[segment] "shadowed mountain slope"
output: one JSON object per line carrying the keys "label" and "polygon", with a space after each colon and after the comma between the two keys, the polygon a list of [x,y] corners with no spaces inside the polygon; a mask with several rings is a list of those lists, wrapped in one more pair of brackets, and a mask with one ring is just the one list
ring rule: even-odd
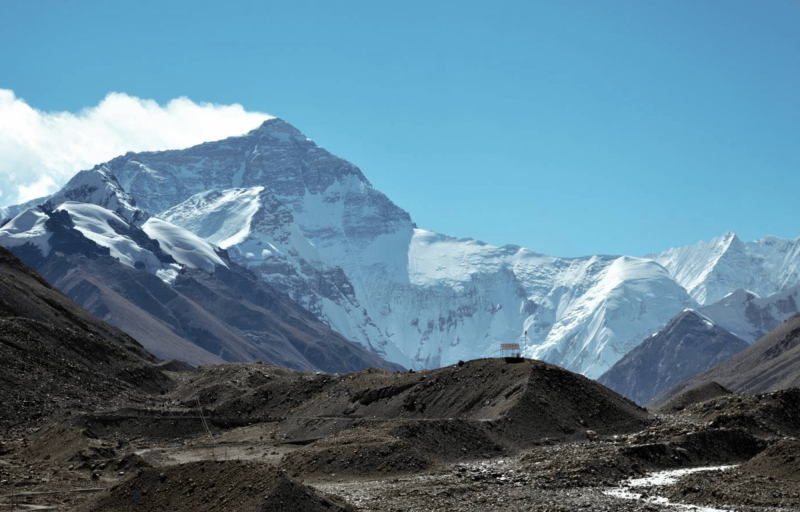
{"label": "shadowed mountain slope", "polygon": [[53,287],[5,248],[0,247],[0,405],[0,426],[30,424],[59,411],[78,411],[110,404],[117,397],[164,391],[171,387],[170,379],[154,366],[158,360],[127,334],[92,315]]}
{"label": "shadowed mountain slope", "polygon": [[657,407],[680,393],[706,382],[714,381],[736,393],[758,393],[787,388],[800,385],[800,314],[795,314],[778,327],[762,338],[753,345],[718,365],[665,390],[660,393],[648,403],[648,407]]}
{"label": "shadowed mountain slope", "polygon": [[640,404],[645,404],[660,392],[696,374],[712,367],[748,347],[747,343],[714,324],[701,315],[690,309],[679,314],[657,333],[632,350],[600,377],[597,381]]}

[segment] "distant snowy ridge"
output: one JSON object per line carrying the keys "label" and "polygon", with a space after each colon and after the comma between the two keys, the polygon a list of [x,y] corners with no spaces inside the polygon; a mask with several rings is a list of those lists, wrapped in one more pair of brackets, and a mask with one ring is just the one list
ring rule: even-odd
{"label": "distant snowy ridge", "polygon": [[743,242],[730,230],[722,236],[707,242],[701,241],[694,245],[671,249],[656,255],[646,256],[667,268],[671,274],[690,294],[700,305],[710,305],[740,288],[752,291],[762,297],[770,296],[800,283],[800,238],[789,240],[769,236],[747,243]]}
{"label": "distant snowy ridge", "polygon": [[800,285],[796,285],[768,297],[761,298],[750,292],[743,289],[739,289],[727,295],[715,303],[699,309],[698,312],[704,315],[718,325],[750,344],[756,341],[777,327],[787,319],[800,310]]}
{"label": "distant snowy ridge", "polygon": [[692,302],[684,290],[673,281],[662,267],[650,261],[627,257],[551,258],[512,245],[500,248],[472,240],[452,238],[416,229],[409,248],[408,283],[390,283],[372,286],[373,303],[389,305],[372,316],[405,351],[428,367],[448,364],[456,360],[499,355],[499,343],[519,342],[525,355],[554,362],[566,368],[591,376],[599,375],[619,358]]}
{"label": "distant snowy ridge", "polygon": [[[188,231],[156,218],[148,219],[139,229],[120,215],[95,204],[68,201],[56,207],[53,211],[67,213],[75,229],[99,246],[109,250],[109,255],[129,267],[140,268],[157,275],[164,281],[170,282],[180,269],[180,265],[212,271],[219,265],[227,267],[212,245]],[[48,227],[49,216],[40,209],[30,209],[21,213],[0,229],[0,245],[9,248],[30,244],[40,250],[43,257],[47,257],[51,250],[49,240],[53,233]]]}

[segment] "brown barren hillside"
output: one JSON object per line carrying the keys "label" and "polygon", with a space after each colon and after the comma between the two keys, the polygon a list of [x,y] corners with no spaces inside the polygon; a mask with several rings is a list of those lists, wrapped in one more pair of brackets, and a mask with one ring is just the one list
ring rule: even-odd
{"label": "brown barren hillside", "polygon": [[159,361],[127,334],[90,314],[48,283],[7,250],[0,246],[0,404],[0,425],[34,424],[56,412],[76,411],[109,405],[119,396],[164,392],[171,387],[171,380],[154,365]]}

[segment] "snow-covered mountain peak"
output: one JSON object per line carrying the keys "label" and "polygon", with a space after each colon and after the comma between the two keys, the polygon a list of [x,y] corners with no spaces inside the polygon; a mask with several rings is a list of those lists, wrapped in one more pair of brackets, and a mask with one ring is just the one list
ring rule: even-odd
{"label": "snow-covered mountain peak", "polygon": [[[341,333],[406,366],[433,367],[463,359],[493,355],[498,342],[518,341],[526,329],[530,330],[527,349],[546,346],[541,356],[580,372],[598,373],[691,301],[659,265],[651,261],[604,256],[570,259],[549,257],[512,245],[497,247],[474,240],[453,238],[415,228],[409,215],[373,186],[357,167],[317,146],[286,122],[274,118],[248,134],[179,151],[128,154],[106,164],[142,208],[226,248],[232,259],[246,265],[264,280],[284,291]],[[642,292],[644,302],[657,298],[644,314],[640,306],[624,306]],[[616,337],[608,334],[633,316],[633,328]],[[564,345],[567,337],[571,348],[562,351],[555,345]],[[652,287],[642,282],[653,278]]]}
{"label": "snow-covered mountain peak", "polygon": [[112,172],[105,166],[97,166],[93,169],[79,172],[65,185],[57,192],[48,198],[47,203],[49,207],[54,208],[68,201],[93,204],[114,212],[131,222],[140,225],[149,218],[149,214],[137,207],[135,199],[126,192]]}
{"label": "snow-covered mountain peak", "polygon": [[690,294],[697,301],[703,305],[717,300],[729,292],[726,282],[742,266],[746,250],[745,246],[732,230],[719,237],[713,238],[709,242],[701,241],[692,246],[670,249],[659,254],[648,257],[664,266],[670,273]]}
{"label": "snow-covered mountain peak", "polygon": [[311,141],[294,126],[279,118],[273,118],[263,122],[258,128],[250,132],[245,136],[256,136],[260,138],[267,137],[271,137],[277,139],[286,141],[291,139],[303,141]]}
{"label": "snow-covered mountain peak", "polygon": [[800,281],[800,241],[763,240],[745,245],[732,231],[710,241],[641,258],[599,255],[580,258],[555,258],[512,245],[497,247],[472,239],[458,239],[416,228],[409,214],[372,186],[359,168],[321,148],[288,123],[276,117],[245,135],[181,150],[127,154],[96,168],[111,173],[142,209],[226,249],[232,261],[245,265],[262,279],[286,293],[338,332],[407,367],[433,367],[471,358],[496,355],[499,342],[521,342],[526,353],[595,377],[686,307],[710,303],[741,287],[765,296]]}

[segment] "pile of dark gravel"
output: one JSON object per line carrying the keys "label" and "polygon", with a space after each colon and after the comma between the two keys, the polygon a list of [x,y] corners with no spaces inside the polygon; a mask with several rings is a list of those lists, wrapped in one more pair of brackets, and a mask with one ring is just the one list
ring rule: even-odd
{"label": "pile of dark gravel", "polygon": [[672,487],[667,496],[670,500],[704,506],[725,507],[746,507],[757,506],[783,508],[795,510],[800,506],[800,442],[796,439],[785,439],[775,443],[751,460],[732,470],[697,473],[684,477]]}
{"label": "pile of dark gravel", "polygon": [[330,496],[323,496],[312,488],[294,481],[281,471],[269,465],[251,462],[229,461],[202,461],[160,468],[145,467],[79,509],[83,512],[112,510],[122,512],[149,510],[190,510],[194,512],[212,512],[222,510],[253,511],[288,510],[302,512],[345,511],[349,506],[341,499]]}

